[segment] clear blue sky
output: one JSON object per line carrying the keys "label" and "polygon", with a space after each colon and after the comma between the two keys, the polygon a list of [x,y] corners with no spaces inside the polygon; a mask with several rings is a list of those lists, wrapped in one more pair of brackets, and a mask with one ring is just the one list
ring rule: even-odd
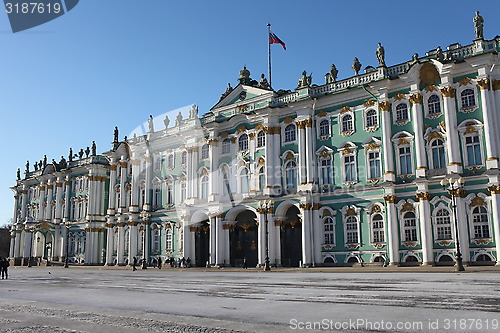
{"label": "clear blue sky", "polygon": [[71,12],[51,22],[24,32],[12,34],[5,12],[0,12],[0,108],[3,143],[0,147],[0,226],[12,218],[13,206],[12,192],[8,187],[15,184],[16,168],[23,170],[27,159],[32,164],[47,154],[49,160],[66,156],[70,146],[76,151],[95,140],[99,151],[110,149],[114,126],[119,126],[121,138],[146,120],[150,114],[157,115],[193,103],[199,105],[201,114],[207,112],[217,101],[229,81],[235,87],[239,70],[246,64],[254,79],[267,72],[267,23],[272,23],[272,29],[287,45],[286,52],[277,44],[273,45],[273,85],[275,89],[294,89],[303,69],[313,73],[313,83],[324,84],[323,76],[334,62],[339,70],[339,80],[352,75],[351,65],[354,57],[358,57],[363,66],[377,65],[375,51],[378,41],[385,47],[387,64],[392,65],[406,61],[416,52],[422,55],[439,45],[443,48],[455,42],[470,44],[474,37],[472,19],[476,10],[480,10],[485,20],[485,37],[490,40],[500,33],[500,2],[496,1],[355,1],[250,1],[96,0],[82,0]]}

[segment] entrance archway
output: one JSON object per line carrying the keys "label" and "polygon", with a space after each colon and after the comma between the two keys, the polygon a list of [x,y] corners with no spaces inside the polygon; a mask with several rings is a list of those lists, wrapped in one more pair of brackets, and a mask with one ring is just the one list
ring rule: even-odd
{"label": "entrance archway", "polygon": [[210,238],[209,232],[210,228],[208,222],[208,218],[202,221],[196,226],[192,227],[193,232],[194,230],[195,246],[195,265],[198,267],[205,267],[207,262],[209,259],[209,236]]}
{"label": "entrance archway", "polygon": [[281,251],[281,265],[287,267],[299,267],[299,264],[302,259],[302,226],[299,209],[295,206],[291,206],[287,211],[283,222],[280,229]]}
{"label": "entrance archway", "polygon": [[232,266],[241,266],[245,258],[248,267],[255,267],[258,263],[258,233],[257,235],[258,228],[256,222],[256,217],[255,213],[249,210],[245,210],[237,215],[236,219],[236,223],[230,231],[230,262]]}

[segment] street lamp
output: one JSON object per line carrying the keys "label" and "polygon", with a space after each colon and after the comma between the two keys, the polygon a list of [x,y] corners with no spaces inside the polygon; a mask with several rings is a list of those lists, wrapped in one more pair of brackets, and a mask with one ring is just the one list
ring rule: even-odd
{"label": "street lamp", "polygon": [[147,229],[146,226],[149,221],[150,217],[151,217],[151,213],[150,213],[146,211],[142,212],[140,216],[142,219],[144,223],[143,240],[143,257],[141,269],[147,269],[146,252],[146,242],[147,232],[146,234]]}
{"label": "street lamp", "polygon": [[266,253],[265,262],[265,266],[264,270],[266,271],[270,271],[269,251],[268,236],[269,232],[268,227],[268,218],[267,214],[272,210],[273,206],[273,201],[269,200],[265,200],[267,201],[261,201],[260,203],[260,207],[261,211],[264,215],[265,229],[265,245]]}
{"label": "street lamp", "polygon": [[456,271],[465,271],[462,260],[462,255],[460,251],[459,235],[458,226],[456,207],[457,207],[456,198],[460,196],[460,192],[464,189],[463,188],[465,181],[461,176],[458,180],[454,179],[455,178],[444,179],[440,182],[441,186],[445,189],[447,189],[452,199],[453,216],[455,228],[455,233],[456,255]]}
{"label": "street lamp", "polygon": [[69,268],[69,236],[70,224],[68,223],[65,224],[66,230],[66,237],[65,262],[63,267],[65,268]]}

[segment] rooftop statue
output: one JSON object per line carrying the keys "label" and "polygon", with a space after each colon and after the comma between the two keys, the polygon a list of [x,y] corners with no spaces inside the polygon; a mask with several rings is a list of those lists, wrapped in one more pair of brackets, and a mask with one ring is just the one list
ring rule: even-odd
{"label": "rooftop statue", "polygon": [[443,62],[445,60],[445,56],[440,46],[439,45],[436,49],[436,60],[440,62]]}
{"label": "rooftop statue", "polygon": [[[167,129],[169,125],[170,121],[168,117],[168,115],[166,115],[164,121],[165,129]],[[136,135],[136,133],[133,134]]]}
{"label": "rooftop statue", "polygon": [[43,162],[43,166],[44,168],[47,164],[47,157],[48,156],[44,155]]}
{"label": "rooftop statue", "polygon": [[21,178],[20,172],[20,168],[18,168],[17,171],[17,180],[20,180]]}
{"label": "rooftop statue", "polygon": [[67,162],[65,158],[63,157],[65,156],[61,156],[61,158],[59,164],[59,165],[61,169],[65,169],[67,166]]}
{"label": "rooftop statue", "polygon": [[25,167],[25,172],[28,173],[29,171],[29,164],[30,166],[29,161],[27,161]]}
{"label": "rooftop statue", "polygon": [[73,160],[73,151],[71,147],[69,150],[69,154],[68,156],[69,162],[72,162]]}
{"label": "rooftop statue", "polygon": [[336,82],[338,74],[338,71],[335,65],[333,64],[332,63],[329,73],[328,73],[325,75],[326,81],[326,83],[331,83]]}
{"label": "rooftop statue", "polygon": [[114,143],[118,142],[119,131],[117,125],[114,130],[114,138],[113,142],[116,142]]}
{"label": "rooftop statue", "polygon": [[83,148],[81,149],[80,150],[78,154],[79,159],[82,159],[84,154],[84,152]]}
{"label": "rooftop statue", "polygon": [[410,62],[409,61],[410,66],[415,65],[413,64],[419,63],[418,57],[418,53],[414,53]]}
{"label": "rooftop statue", "polygon": [[90,154],[90,149],[88,146],[85,151],[86,158],[88,158]]}
{"label": "rooftop statue", "polygon": [[189,112],[189,118],[192,119],[198,118],[198,106],[194,104],[193,104]]}
{"label": "rooftop statue", "polygon": [[35,162],[34,165],[34,170],[37,171],[38,169],[38,162]]}
{"label": "rooftop statue", "polygon": [[308,77],[306,72],[305,69],[302,73],[302,77],[300,79],[299,77],[297,89],[309,87],[311,85],[312,81],[312,75],[311,73]]}
{"label": "rooftop statue", "polygon": [[148,125],[149,129],[147,130],[151,133],[154,132],[154,123],[152,115],[151,114],[148,120]]}
{"label": "rooftop statue", "polygon": [[354,60],[352,67],[352,68],[354,71],[356,76],[360,75],[359,74],[359,72],[362,66],[357,57],[355,57]]}
{"label": "rooftop statue", "polygon": [[264,89],[269,89],[271,88],[264,74],[261,74],[261,79],[259,83],[259,87],[263,88]]}
{"label": "rooftop statue", "polygon": [[484,39],[484,21],[483,17],[479,14],[479,11],[476,11],[476,15],[473,19],[476,38],[477,39]]}
{"label": "rooftop statue", "polygon": [[180,126],[182,122],[183,118],[182,114],[179,110],[179,112],[176,118],[176,126]]}
{"label": "rooftop statue", "polygon": [[230,94],[233,90],[233,88],[232,88],[230,83],[227,84],[228,86],[223,94],[221,95],[220,100],[221,100]]}
{"label": "rooftop statue", "polygon": [[385,50],[383,46],[382,46],[380,42],[379,41],[378,46],[376,52],[377,59],[379,63],[379,66],[384,67],[386,66],[385,59]]}
{"label": "rooftop statue", "polygon": [[246,64],[243,69],[239,72],[240,75],[238,79],[240,82],[240,84],[249,85],[251,81],[250,75],[250,71],[246,68]]}
{"label": "rooftop statue", "polygon": [[96,145],[95,141],[93,141],[92,146],[92,156],[96,156],[97,155],[96,152]]}

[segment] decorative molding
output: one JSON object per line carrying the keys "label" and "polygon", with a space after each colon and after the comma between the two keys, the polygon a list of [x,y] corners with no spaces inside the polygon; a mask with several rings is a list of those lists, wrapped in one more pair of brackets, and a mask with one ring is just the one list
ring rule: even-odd
{"label": "decorative molding", "polygon": [[492,194],[500,194],[500,185],[492,185],[487,188],[490,192]]}
{"label": "decorative molding", "polygon": [[396,196],[392,195],[387,195],[383,197],[386,202],[387,203],[392,204],[390,203],[394,204],[396,202],[397,198]]}
{"label": "decorative molding", "polygon": [[473,198],[469,206],[469,207],[486,206],[487,206],[487,204],[483,198],[479,196],[475,196],[477,197]]}
{"label": "decorative molding", "polygon": [[323,117],[327,116],[327,113],[323,110],[321,110],[317,115],[317,117]]}
{"label": "decorative molding", "polygon": [[456,89],[455,89],[451,87],[445,87],[441,89],[441,94],[444,96],[442,97],[455,98],[456,94]]}
{"label": "decorative molding", "polygon": [[428,86],[424,89],[428,92],[438,91],[438,87],[433,84]]}
{"label": "decorative molding", "polygon": [[303,203],[299,204],[299,207],[304,210],[311,210],[312,208],[312,204],[308,203]]}
{"label": "decorative molding", "polygon": [[365,107],[369,107],[375,105],[375,101],[373,100],[368,100],[363,104]]}
{"label": "decorative molding", "polygon": [[421,94],[415,94],[411,95],[409,99],[411,103],[416,104],[422,104],[423,98]]}
{"label": "decorative molding", "polygon": [[289,124],[293,122],[293,119],[291,117],[287,116],[283,121],[284,124]]}
{"label": "decorative molding", "polygon": [[401,100],[406,99],[406,96],[404,94],[398,93],[393,97],[393,98],[398,101]]}
{"label": "decorative molding", "polygon": [[466,77],[464,78],[459,81],[459,85],[462,86],[464,86],[470,84],[472,81],[472,79],[468,77]]}
{"label": "decorative molding", "polygon": [[390,111],[391,109],[391,103],[387,102],[381,102],[380,104],[379,102],[379,107],[380,111]]}
{"label": "decorative molding", "polygon": [[416,194],[416,198],[420,201],[429,201],[431,196],[430,193],[424,192],[417,192]]}
{"label": "decorative molding", "polygon": [[345,112],[350,112],[351,110],[351,108],[347,106],[345,106],[340,109],[340,114],[347,113]]}
{"label": "decorative molding", "polygon": [[220,137],[224,139],[228,137],[229,133],[228,135],[228,132],[224,132],[226,131],[222,132],[219,134]]}
{"label": "decorative molding", "polygon": [[490,80],[487,78],[480,80],[477,81],[477,85],[479,86],[481,90],[490,90]]}

